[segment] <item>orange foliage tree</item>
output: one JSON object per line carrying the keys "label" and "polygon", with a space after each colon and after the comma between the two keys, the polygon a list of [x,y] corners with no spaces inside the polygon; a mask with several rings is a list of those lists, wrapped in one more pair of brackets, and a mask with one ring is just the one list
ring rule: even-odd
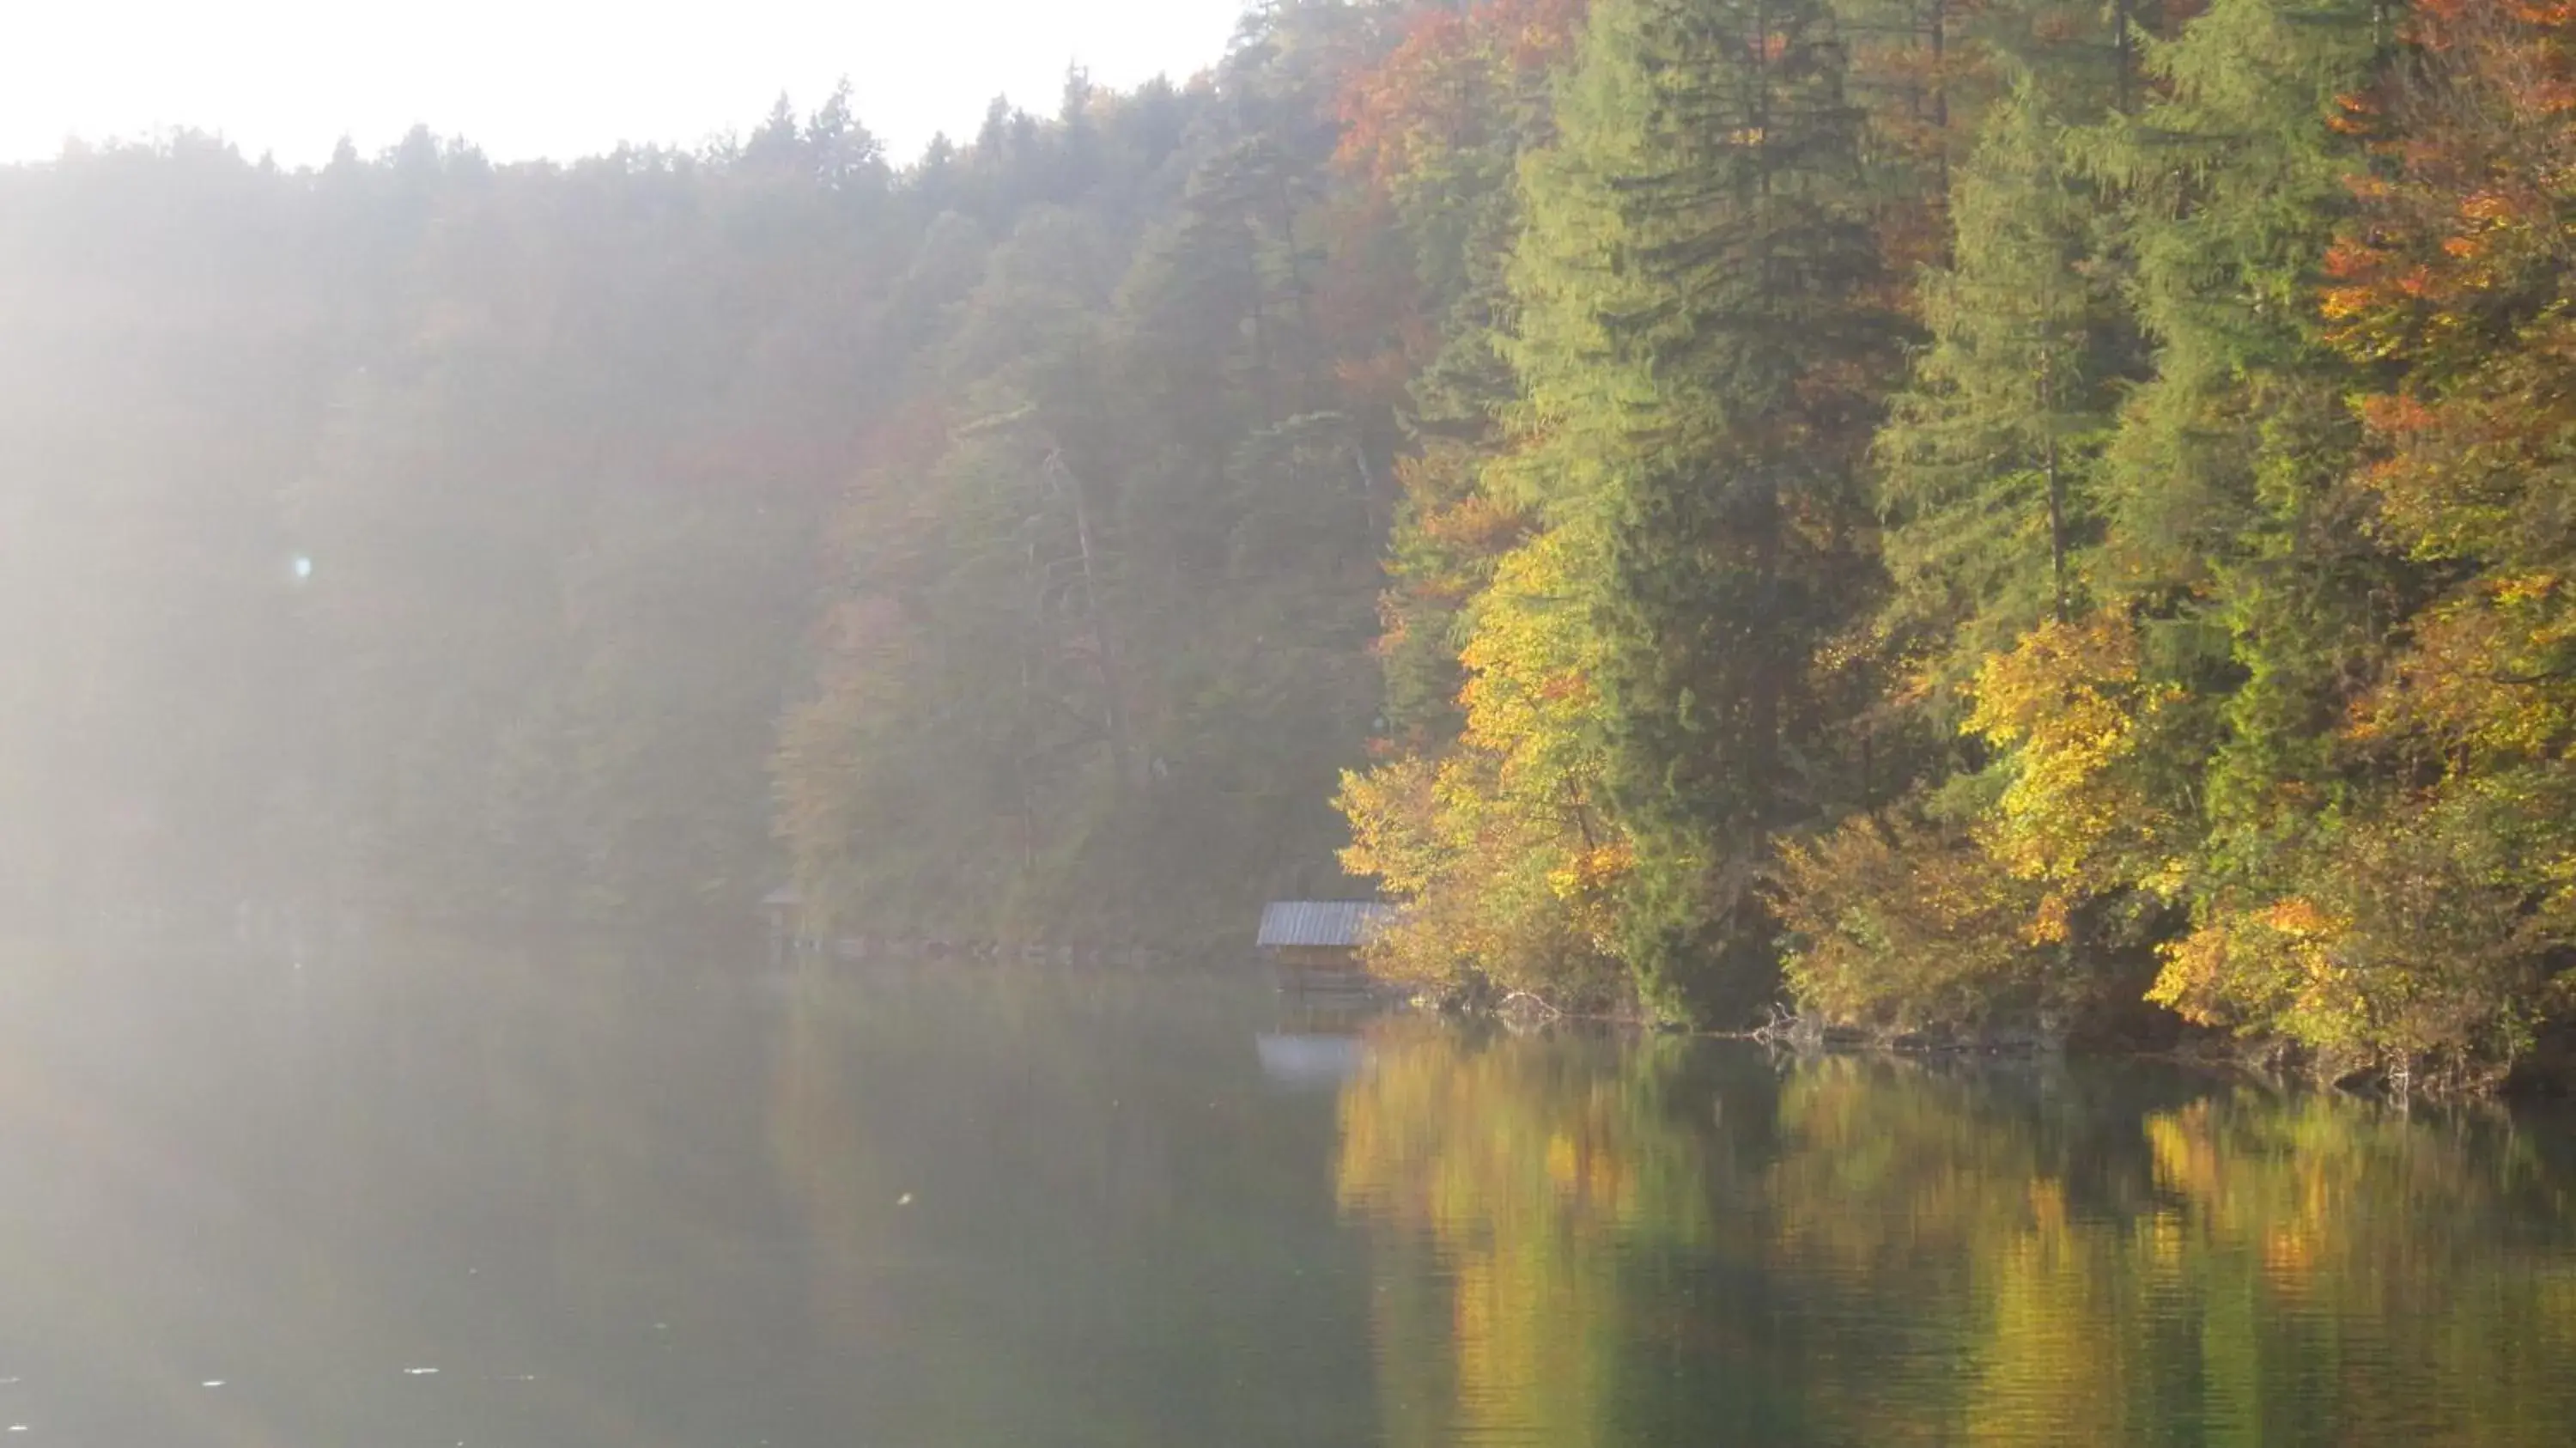
{"label": "orange foliage tree", "polygon": [[2346,1062],[2495,1068],[2524,1043],[2576,941],[2576,515],[2576,282],[2576,6],[2505,0],[2424,0],[2406,21],[2407,55],[2380,89],[2348,100],[2345,124],[2371,138],[2378,165],[2354,183],[2359,211],[2330,254],[2321,307],[2332,343],[2377,381],[2356,403],[2368,442],[2367,462],[2351,482],[2382,543],[2421,566],[2430,588],[2405,619],[2375,683],[2355,697],[2342,739],[2379,785],[2304,892],[2219,913],[2174,949],[2158,997],[2205,1021],[2273,1026]]}

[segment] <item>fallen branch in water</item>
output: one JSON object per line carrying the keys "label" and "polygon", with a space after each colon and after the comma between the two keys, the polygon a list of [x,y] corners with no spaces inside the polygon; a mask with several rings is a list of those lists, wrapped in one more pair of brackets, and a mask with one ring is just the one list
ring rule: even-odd
{"label": "fallen branch in water", "polygon": [[1786,1046],[1803,1050],[1819,1048],[1825,1042],[1825,1024],[1820,1016],[1799,1013],[1777,1003],[1767,1007],[1767,1019],[1763,1024],[1745,1033],[1746,1038],[1767,1046]]}

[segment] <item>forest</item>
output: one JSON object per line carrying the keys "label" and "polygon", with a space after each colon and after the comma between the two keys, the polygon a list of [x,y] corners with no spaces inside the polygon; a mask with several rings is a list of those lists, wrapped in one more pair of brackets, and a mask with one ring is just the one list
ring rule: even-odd
{"label": "forest", "polygon": [[711,146],[500,166],[454,137],[293,171],[185,131],[0,172],[0,910],[57,926],[133,909],[216,918],[250,900],[447,928],[727,926],[782,880],[852,929],[1050,941],[1233,942],[1264,898],[1381,893],[1405,907],[1373,963],[1440,990],[1739,1027],[1778,1011],[1885,1034],[2237,1039],[2329,1077],[2492,1084],[2576,1024],[2576,434],[2576,8],[2518,0],[1266,0],[1203,73],[1114,92],[1072,70],[1051,108],[995,100],[976,136],[889,157],[847,89]]}

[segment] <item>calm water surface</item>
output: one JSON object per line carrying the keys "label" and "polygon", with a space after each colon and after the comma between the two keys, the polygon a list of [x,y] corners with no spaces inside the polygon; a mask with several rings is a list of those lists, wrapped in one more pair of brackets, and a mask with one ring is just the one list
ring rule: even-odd
{"label": "calm water surface", "polygon": [[1946,1069],[1856,1058],[1797,1062],[1712,1043],[1476,1035],[1417,1020],[1301,1020],[1252,980],[1149,981],[985,970],[804,979],[527,952],[451,952],[328,964],[81,961],[21,951],[0,967],[0,1427],[24,1444],[786,1448],[790,1445],[1231,1445],[2568,1444],[2576,1440],[2576,1137],[2561,1120],[2391,1112],[2129,1066]]}

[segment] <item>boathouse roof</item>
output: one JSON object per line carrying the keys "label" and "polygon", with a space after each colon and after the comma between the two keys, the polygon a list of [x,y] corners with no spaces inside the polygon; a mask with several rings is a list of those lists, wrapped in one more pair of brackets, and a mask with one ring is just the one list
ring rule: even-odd
{"label": "boathouse roof", "polygon": [[1263,948],[1300,947],[1328,947],[1353,948],[1363,945],[1395,918],[1396,906],[1372,901],[1289,901],[1266,904],[1261,919],[1257,944]]}

